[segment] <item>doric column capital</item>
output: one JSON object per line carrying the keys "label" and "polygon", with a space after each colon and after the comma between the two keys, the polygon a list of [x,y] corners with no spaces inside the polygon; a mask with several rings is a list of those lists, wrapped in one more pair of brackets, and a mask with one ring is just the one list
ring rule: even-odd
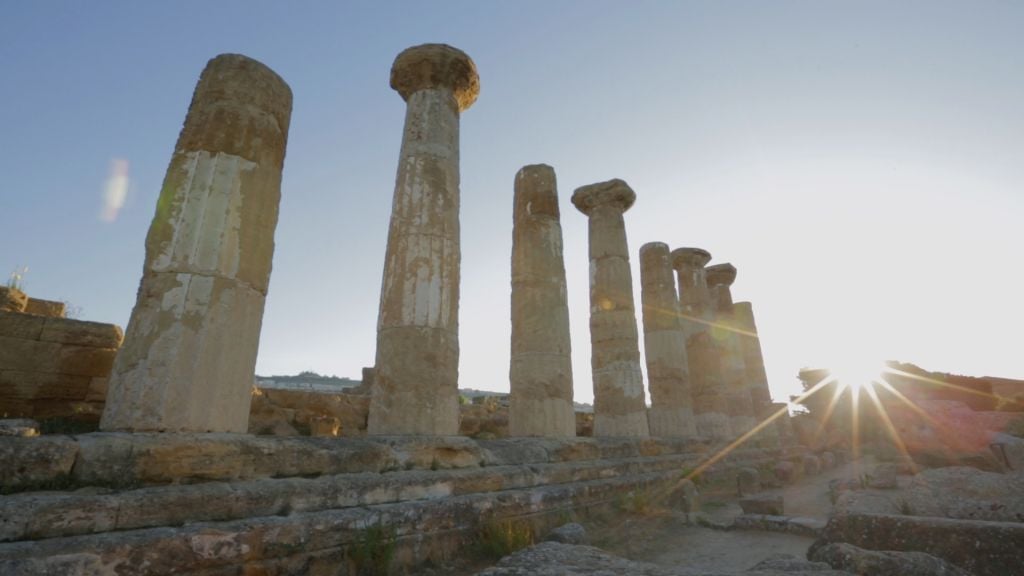
{"label": "doric column capital", "polygon": [[730,286],[735,282],[737,271],[735,267],[729,263],[725,263],[706,267],[706,276],[708,286]]}
{"label": "doric column capital", "polygon": [[577,188],[571,198],[572,202],[577,209],[589,216],[595,208],[606,205],[614,207],[622,212],[627,211],[635,202],[636,194],[624,180],[617,179],[607,181],[584,186]]}
{"label": "doric column capital", "polygon": [[475,101],[479,93],[479,77],[474,63],[470,57],[459,49],[443,44],[424,44],[406,49],[396,57],[391,70],[390,86],[395,90],[407,101],[411,95],[418,91],[428,89],[447,88],[451,90],[456,100],[460,112],[469,108]]}
{"label": "doric column capital", "polygon": [[673,268],[678,271],[685,269],[702,268],[711,260],[711,254],[704,249],[692,247],[683,247],[675,249],[671,253],[671,260]]}

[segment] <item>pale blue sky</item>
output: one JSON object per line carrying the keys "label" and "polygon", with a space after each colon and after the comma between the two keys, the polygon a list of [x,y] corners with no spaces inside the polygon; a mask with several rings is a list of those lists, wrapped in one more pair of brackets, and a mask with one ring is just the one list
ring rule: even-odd
{"label": "pale blue sky", "polygon": [[[162,179],[200,70],[216,53],[239,52],[263,61],[292,85],[294,101],[274,264],[257,370],[261,374],[315,371],[354,377],[373,361],[377,299],[405,104],[388,86],[389,65],[401,49],[424,42],[448,42],[472,55],[481,74],[481,98],[462,118],[462,227],[461,386],[507,391],[512,188],[514,173],[524,164],[543,162],[556,167],[560,188],[570,298],[577,400],[590,401],[586,221],[567,201],[574,187],[619,176],[631,184],[639,197],[626,219],[635,272],[637,249],[647,241],[702,247],[739,268],[734,297],[754,302],[773,390],[778,398],[796,389],[795,372],[803,365],[892,358],[953,372],[1024,377],[1019,329],[1024,316],[1022,259],[1024,203],[1024,4],[1009,2],[807,2],[301,2],[6,2],[0,20],[0,215],[0,273],[27,265],[26,288],[31,295],[72,301],[87,319],[127,324],[141,272],[144,241]],[[100,219],[105,184],[115,158],[128,161],[128,199],[114,222]]]}

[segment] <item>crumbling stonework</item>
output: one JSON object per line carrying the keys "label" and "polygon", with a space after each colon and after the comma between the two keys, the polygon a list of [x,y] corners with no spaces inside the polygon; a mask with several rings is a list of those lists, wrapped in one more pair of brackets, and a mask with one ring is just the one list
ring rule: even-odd
{"label": "crumbling stonework", "polygon": [[649,430],[645,404],[628,248],[623,215],[635,202],[635,193],[624,181],[616,179],[577,188],[572,197],[573,204],[589,218],[591,360],[594,388],[595,436],[648,436]]}
{"label": "crumbling stonework", "polygon": [[473,62],[464,52],[446,45],[430,44],[408,48],[397,56],[391,71],[391,85],[408,104],[394,194],[383,275],[377,331],[375,373],[368,425],[369,434],[457,434],[459,424],[458,399],[458,313],[460,265],[459,204],[459,115],[473,104],[479,91],[479,79]]}
{"label": "crumbling stonework", "polygon": [[227,54],[211,59],[201,75],[167,172],[147,239],[143,275],[122,350],[116,358],[101,426],[104,430],[195,431],[245,432],[264,305],[270,276],[282,170],[293,97],[287,84],[269,68],[245,56]]}
{"label": "crumbling stonework", "polygon": [[693,413],[688,364],[686,353],[686,337],[682,324],[668,245],[660,242],[652,242],[642,246],[640,250],[642,314],[643,322],[646,363],[651,399],[651,407],[648,414],[651,436],[696,436],[696,426]]}
{"label": "crumbling stonework", "polygon": [[679,298],[683,329],[686,336],[686,347],[697,432],[702,436],[719,440],[728,438],[731,434],[729,419],[727,415],[722,381],[721,366],[710,328],[713,316],[705,269],[705,265],[710,261],[711,255],[705,249],[686,247],[671,251],[672,266],[677,272]]}
{"label": "crumbling stonework", "polygon": [[33,314],[0,311],[0,417],[67,418],[94,424],[98,421],[107,385],[107,378],[122,338],[122,330],[116,325]]}
{"label": "crumbling stonework", "polygon": [[715,345],[721,370],[722,382],[730,424],[731,436],[738,437],[749,431],[756,425],[752,401],[746,382],[746,372],[739,328],[733,310],[733,302],[730,288],[736,277],[736,268],[730,264],[725,263],[706,267],[706,277],[711,298],[714,321],[711,328],[712,339]]}
{"label": "crumbling stonework", "polygon": [[511,345],[509,430],[512,436],[570,437],[575,435],[576,429],[573,401],[573,387],[567,294],[555,173],[549,165],[525,166],[516,174],[513,217]]}

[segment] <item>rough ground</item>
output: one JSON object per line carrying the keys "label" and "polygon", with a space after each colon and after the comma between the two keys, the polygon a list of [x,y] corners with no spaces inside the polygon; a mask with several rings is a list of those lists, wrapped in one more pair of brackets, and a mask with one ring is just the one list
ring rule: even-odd
{"label": "rough ground", "polygon": [[[584,522],[594,547],[557,545],[545,543],[502,560],[497,566],[479,573],[488,576],[511,576],[521,574],[542,574],[550,566],[553,574],[647,574],[651,576],[731,574],[798,574],[805,571],[818,575],[845,574],[803,560],[814,538],[808,535],[759,531],[727,530],[710,526],[728,526],[741,512],[735,490],[727,487],[714,492],[709,490],[701,496],[703,522],[688,521],[683,513],[660,509],[656,505],[637,513],[616,515]],[[857,478],[872,466],[870,462],[852,462],[804,479],[796,484],[765,490],[762,494],[782,494],[785,500],[786,514],[826,520],[832,506],[829,496],[829,481],[838,478]]]}

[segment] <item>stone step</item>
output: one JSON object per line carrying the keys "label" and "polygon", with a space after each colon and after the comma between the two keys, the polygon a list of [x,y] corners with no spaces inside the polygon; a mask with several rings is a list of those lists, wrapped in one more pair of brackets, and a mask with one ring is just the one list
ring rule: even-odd
{"label": "stone step", "polygon": [[365,539],[369,529],[379,528],[394,536],[396,549],[392,568],[416,566],[428,561],[442,563],[475,538],[485,521],[526,522],[538,529],[551,527],[572,513],[616,504],[626,492],[646,491],[654,498],[671,495],[680,478],[680,471],[674,470],[495,492],[486,492],[424,500],[309,512],[294,512],[222,522],[195,522],[176,527],[149,528],[0,544],[0,573],[28,576],[58,573],[178,574],[315,573],[318,566],[338,572],[341,564],[350,561],[352,547]]}
{"label": "stone step", "polygon": [[177,525],[198,521],[220,521],[408,501],[427,500],[468,494],[520,489],[647,474],[692,469],[698,462],[698,456],[685,454],[653,457],[443,470],[415,470],[384,473],[355,473],[306,478],[259,479],[233,482],[215,482],[187,485],[156,486],[111,493],[97,493],[89,488],[73,492],[30,492],[10,495],[0,499],[0,542],[39,539],[112,531]]}

